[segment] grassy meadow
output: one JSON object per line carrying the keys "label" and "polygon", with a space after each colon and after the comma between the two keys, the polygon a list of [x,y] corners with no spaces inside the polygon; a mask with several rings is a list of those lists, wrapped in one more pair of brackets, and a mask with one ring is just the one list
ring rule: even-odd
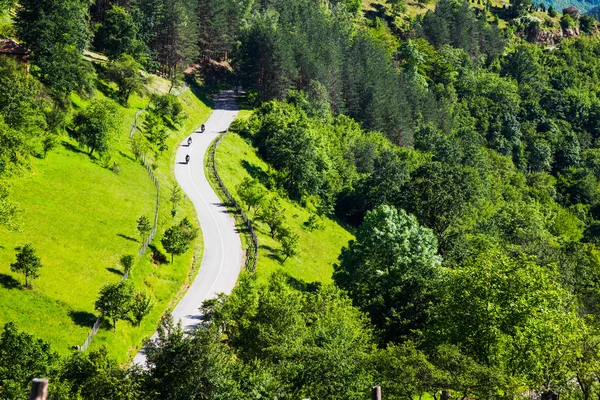
{"label": "grassy meadow", "polygon": [[[289,259],[282,264],[279,252],[280,245],[276,240],[270,237],[268,228],[263,222],[254,221],[259,243],[259,259],[257,269],[258,279],[264,281],[275,271],[282,270],[294,278],[306,282],[319,282],[326,283],[331,282],[333,267],[342,248],[353,238],[351,234],[334,221],[326,218],[322,218],[322,228],[310,232],[303,226],[310,216],[310,212],[294,202],[284,198],[282,204],[284,208],[286,221],[299,236],[299,254]],[[254,148],[237,134],[229,133],[217,150],[216,163],[219,174],[227,187],[234,196],[239,199],[236,188],[245,178],[268,171],[268,165],[258,157]],[[244,118],[248,113],[243,111],[239,117]],[[252,211],[249,216],[253,218]]]}
{"label": "grassy meadow", "polygon": [[[61,137],[59,146],[48,154],[46,159],[31,158],[30,170],[11,180],[13,198],[24,211],[20,230],[14,233],[0,227],[0,325],[13,320],[18,328],[50,342],[55,350],[62,354],[83,343],[96,317],[94,306],[98,291],[104,283],[120,281],[122,274],[118,259],[125,254],[137,254],[141,241],[137,234],[136,221],[141,214],[153,219],[156,190],[145,169],[134,157],[129,140],[129,134],[135,113],[148,104],[148,97],[131,96],[128,108],[119,107],[120,129],[114,142],[111,161],[118,164],[121,173],[115,174],[96,157],[90,157],[68,136]],[[102,328],[93,341],[92,348],[106,345],[113,356],[123,362],[132,357],[144,338],[152,334],[162,314],[180,297],[195,269],[189,270],[193,260],[201,260],[202,244],[199,238],[194,250],[176,258],[173,264],[154,261],[168,258],[160,245],[161,234],[173,221],[169,199],[174,178],[171,166],[177,142],[187,135],[208,117],[211,108],[189,90],[180,95],[187,117],[184,123],[169,139],[170,148],[157,163],[155,172],[161,186],[159,231],[153,245],[135,265],[131,278],[137,290],[148,291],[155,299],[155,308],[139,327],[135,327],[128,321],[120,321],[115,332]],[[15,247],[31,242],[44,264],[32,290],[22,288],[23,277],[10,271],[10,264],[15,261]],[[180,203],[175,221],[186,215],[197,223],[195,212],[190,204]],[[105,96],[99,91],[93,100],[85,100],[72,96],[73,109],[77,110]]]}

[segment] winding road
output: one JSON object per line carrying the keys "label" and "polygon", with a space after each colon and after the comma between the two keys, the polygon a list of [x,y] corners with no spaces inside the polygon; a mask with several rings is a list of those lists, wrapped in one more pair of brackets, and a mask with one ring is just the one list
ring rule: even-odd
{"label": "winding road", "polygon": [[[185,295],[172,312],[175,321],[181,321],[183,329],[188,332],[200,324],[202,318],[199,308],[204,300],[212,298],[221,292],[230,293],[236,283],[242,267],[242,245],[233,219],[209,183],[205,174],[204,165],[205,155],[211,143],[221,132],[226,131],[237,115],[237,107],[234,96],[234,91],[222,91],[215,99],[214,112],[205,124],[206,128],[204,133],[197,131],[192,134],[192,144],[188,147],[186,138],[179,146],[174,167],[176,179],[188,198],[194,205],[197,211],[204,240],[204,253],[201,265],[197,276]],[[144,349],[135,356],[133,363],[145,366],[146,357]],[[190,154],[190,162],[186,165],[185,160],[186,154]]]}

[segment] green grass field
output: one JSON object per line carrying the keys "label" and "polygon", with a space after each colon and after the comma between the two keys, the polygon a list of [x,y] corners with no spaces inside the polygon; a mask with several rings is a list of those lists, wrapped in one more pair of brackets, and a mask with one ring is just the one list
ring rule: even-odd
{"label": "green grass field", "polygon": [[[274,271],[283,270],[291,276],[305,282],[331,282],[332,269],[342,248],[354,237],[334,221],[327,219],[323,219],[322,228],[310,232],[304,228],[304,222],[308,220],[310,214],[307,210],[295,203],[286,199],[283,203],[287,222],[295,232],[299,234],[299,254],[282,264],[278,255],[279,243],[269,236],[267,226],[261,222],[255,222],[259,243],[259,260],[257,270],[259,280],[265,281]],[[230,133],[223,141],[217,151],[216,163],[219,174],[227,187],[237,199],[236,186],[246,178],[251,176],[249,171],[268,171],[268,165],[259,158],[254,149],[242,138],[238,134]],[[239,117],[244,117],[248,113],[244,113]]]}
{"label": "green grass field", "polygon": [[[149,99],[133,96],[128,108],[119,108],[121,125],[112,158],[120,167],[119,175],[104,167],[99,160],[92,159],[80,150],[76,142],[67,137],[62,137],[62,144],[45,159],[32,159],[30,171],[11,181],[14,200],[24,209],[21,231],[12,233],[0,227],[0,325],[11,320],[21,329],[50,342],[58,353],[67,354],[72,347],[83,343],[96,317],[94,306],[98,291],[105,282],[117,282],[121,277],[118,261],[122,254],[136,254],[141,244],[136,232],[136,219],[143,214],[153,218],[156,191],[144,167],[134,159],[128,137],[135,112],[147,104]],[[156,303],[153,313],[143,321],[140,327],[134,327],[127,321],[118,322],[116,333],[102,328],[93,341],[92,349],[105,344],[113,356],[122,362],[132,357],[144,338],[152,334],[161,315],[183,293],[188,281],[193,257],[200,259],[202,253],[201,240],[197,241],[194,250],[175,258],[174,264],[154,264],[149,249],[134,267],[131,278],[137,289],[150,291]],[[165,254],[160,245],[161,234],[173,222],[168,201],[173,180],[171,161],[178,142],[208,117],[211,109],[189,90],[180,95],[188,117],[182,127],[169,138],[170,149],[157,164],[156,174],[161,186],[161,210],[155,251]],[[10,272],[10,265],[15,259],[14,247],[31,242],[42,259],[43,267],[32,291],[20,288],[23,278]],[[176,221],[186,215],[195,221],[197,216],[189,203],[180,205]],[[85,107],[89,102],[73,96],[74,109]]]}

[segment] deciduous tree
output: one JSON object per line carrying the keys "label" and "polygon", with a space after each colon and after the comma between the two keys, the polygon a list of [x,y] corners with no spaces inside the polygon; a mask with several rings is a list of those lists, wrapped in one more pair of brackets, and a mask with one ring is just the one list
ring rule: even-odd
{"label": "deciduous tree", "polygon": [[384,342],[402,340],[410,337],[417,330],[422,330],[427,322],[429,309],[433,298],[433,285],[438,275],[437,268],[440,263],[440,258],[437,254],[437,239],[430,230],[419,225],[415,217],[395,208],[384,205],[368,213],[356,234],[356,241],[351,241],[348,247],[343,248],[339,258],[340,263],[334,266],[333,281],[341,288],[347,291],[355,306],[368,313]]}
{"label": "deciduous tree", "polygon": [[0,225],[4,225],[10,229],[8,230],[16,230],[19,226],[19,216],[22,211],[17,204],[11,201],[10,196],[10,191],[6,183],[0,181]]}
{"label": "deciduous tree", "polygon": [[295,233],[288,227],[284,225],[277,234],[277,238],[281,244],[281,251],[285,257],[282,262],[283,264],[290,257],[296,256],[299,252],[298,245],[299,239],[299,235]]}
{"label": "deciduous tree", "polygon": [[135,322],[138,327],[145,316],[146,317],[152,310],[154,306],[154,302],[149,294],[146,292],[135,291],[131,305],[131,312]]}
{"label": "deciduous tree", "polygon": [[144,85],[149,80],[142,76],[141,71],[142,66],[129,55],[127,54],[122,54],[117,58],[110,62],[107,71],[108,78],[118,85],[118,94],[122,101],[126,104],[131,94],[136,93],[140,93],[144,90]]}
{"label": "deciduous tree", "polygon": [[248,212],[254,207],[255,212],[258,211],[263,203],[266,196],[266,189],[262,186],[258,180],[249,178],[245,178],[237,187],[237,192],[241,199],[248,207]]}
{"label": "deciduous tree", "polygon": [[127,255],[123,255],[120,259],[120,264],[122,265],[124,272],[124,274],[130,272],[134,265],[136,259],[134,255],[129,254]]}
{"label": "deciduous tree", "polygon": [[28,279],[35,279],[39,277],[39,270],[42,266],[40,258],[35,255],[36,251],[30,243],[16,249],[18,250],[16,262],[11,264],[11,271],[23,274],[25,277],[25,287],[32,287]]}
{"label": "deciduous tree", "polygon": [[142,48],[142,44],[138,39],[138,25],[130,13],[125,8],[115,5],[111,9],[106,12],[104,22],[96,34],[94,39],[95,45],[107,55],[111,60],[119,59],[122,55],[127,54],[137,57],[141,56]]}
{"label": "deciduous tree", "polygon": [[59,360],[59,355],[52,350],[50,344],[18,330],[13,322],[6,323],[0,336],[0,389],[3,398],[19,399],[24,397],[29,392],[32,378],[53,376],[53,370],[57,367]]}
{"label": "deciduous tree", "polygon": [[76,138],[80,145],[85,146],[89,149],[90,156],[96,151],[101,154],[105,153],[109,150],[111,142],[118,126],[117,121],[117,109],[114,103],[109,100],[101,100],[94,103],[79,113],[75,118],[75,126]]}
{"label": "deciduous tree", "polygon": [[262,208],[257,218],[267,224],[270,230],[270,234],[273,239],[282,227],[284,223],[284,212],[283,207],[279,198],[277,197],[272,197],[266,206]]}
{"label": "deciduous tree", "polygon": [[186,217],[177,224],[172,226],[166,230],[162,239],[161,242],[166,251],[172,255],[172,263],[173,261],[174,255],[180,255],[186,252],[193,241],[194,241],[198,234],[198,228],[194,227]]}
{"label": "deciduous tree", "polygon": [[116,323],[120,320],[125,319],[129,313],[133,296],[133,286],[126,281],[121,281],[123,282],[105,284],[101,289],[95,304],[95,309],[100,312],[102,317],[108,318],[112,320],[113,330],[116,330]]}
{"label": "deciduous tree", "polygon": [[149,219],[144,215],[143,215],[138,218],[137,223],[137,229],[139,233],[142,240],[146,238],[148,234],[152,231],[152,224],[151,224]]}

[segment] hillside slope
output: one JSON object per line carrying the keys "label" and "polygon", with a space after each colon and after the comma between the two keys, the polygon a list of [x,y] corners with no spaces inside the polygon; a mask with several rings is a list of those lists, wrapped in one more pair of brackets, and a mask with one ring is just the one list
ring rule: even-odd
{"label": "hillside slope", "polygon": [[[300,281],[330,283],[333,268],[342,247],[346,245],[354,236],[334,221],[327,218],[321,219],[322,227],[311,232],[305,228],[305,223],[310,217],[310,212],[297,204],[285,198],[282,201],[286,221],[289,225],[299,236],[298,255],[289,259],[282,263],[279,252],[280,244],[268,234],[269,229],[263,222],[255,221],[259,245],[259,257],[257,272],[260,281],[266,281],[273,272],[281,270]],[[237,134],[229,133],[218,148],[216,158],[217,169],[226,186],[239,201],[237,187],[244,179],[264,174],[269,170],[269,166],[256,154],[256,150]]]}
{"label": "hillside slope", "polygon": [[[62,137],[58,148],[44,159],[32,159],[31,171],[11,180],[13,196],[25,212],[20,232],[10,232],[0,227],[0,295],[0,324],[13,320],[18,327],[50,342],[58,352],[65,354],[74,346],[82,343],[96,318],[94,304],[100,287],[106,282],[117,282],[121,277],[120,256],[127,254],[136,254],[141,244],[136,229],[136,220],[141,215],[153,217],[156,191],[144,167],[134,158],[129,140],[129,133],[136,111],[146,106],[148,99],[134,96],[128,108],[119,107],[121,126],[112,157],[121,172],[116,174],[103,166],[101,161],[90,157],[80,150],[74,139]],[[143,338],[151,333],[161,315],[187,279],[193,255],[192,251],[176,259],[174,264],[153,264],[150,248],[134,268],[131,278],[137,289],[149,291],[156,303],[153,313],[137,328],[128,322],[119,322],[116,332],[101,329],[93,343],[93,347],[108,344],[110,353],[123,361],[129,349],[138,345]],[[22,277],[11,272],[10,265],[15,259],[15,247],[31,242],[44,264],[32,291],[20,288]],[[183,126],[169,139],[170,151],[175,151],[175,143],[207,117],[210,108],[188,90],[180,96],[188,117]],[[156,172],[162,187],[161,200],[162,208],[159,220],[159,234],[154,243],[159,243],[160,234],[172,219],[167,205],[172,181],[169,157],[163,157]],[[177,218],[187,215],[193,218],[194,214],[188,205],[178,213]],[[85,107],[88,103],[75,96],[72,101],[75,108]],[[104,96],[99,92],[95,100]],[[201,252],[199,243],[195,252]],[[154,252],[160,254],[160,246]]]}

